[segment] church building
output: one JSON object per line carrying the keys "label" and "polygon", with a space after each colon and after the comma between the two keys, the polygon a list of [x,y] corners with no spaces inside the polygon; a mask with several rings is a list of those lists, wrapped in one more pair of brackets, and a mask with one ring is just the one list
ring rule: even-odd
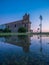
{"label": "church building", "polygon": [[29,14],[25,14],[22,19],[22,20],[15,21],[8,23],[1,25],[3,26],[10,29],[12,33],[13,32],[18,32],[18,29],[21,27],[25,27],[28,33],[29,31],[30,33],[31,28],[31,24]]}

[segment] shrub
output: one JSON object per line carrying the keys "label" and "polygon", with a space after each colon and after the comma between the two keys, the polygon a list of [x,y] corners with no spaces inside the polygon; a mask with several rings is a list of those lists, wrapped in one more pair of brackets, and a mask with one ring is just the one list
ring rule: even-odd
{"label": "shrub", "polygon": [[10,32],[12,31],[8,29],[10,28],[6,28],[2,31],[5,32]]}
{"label": "shrub", "polygon": [[26,28],[24,27],[20,27],[18,30],[19,33],[25,33],[26,32]]}

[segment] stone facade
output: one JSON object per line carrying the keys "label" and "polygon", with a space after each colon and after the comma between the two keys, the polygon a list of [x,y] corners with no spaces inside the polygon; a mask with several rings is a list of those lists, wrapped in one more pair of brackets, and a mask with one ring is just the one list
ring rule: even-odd
{"label": "stone facade", "polygon": [[29,32],[31,27],[31,23],[29,19],[29,14],[26,14],[24,15],[22,20],[16,21],[9,23],[5,24],[6,28],[8,28],[12,31],[10,32],[17,32],[20,27],[24,27],[28,30],[26,31]]}

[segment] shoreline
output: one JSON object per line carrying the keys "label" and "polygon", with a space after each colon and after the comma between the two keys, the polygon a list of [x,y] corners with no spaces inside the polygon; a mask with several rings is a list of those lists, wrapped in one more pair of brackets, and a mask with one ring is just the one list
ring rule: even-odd
{"label": "shoreline", "polygon": [[7,35],[49,35],[49,33],[43,32],[45,33],[32,33],[28,32],[26,33],[0,33],[0,36]]}

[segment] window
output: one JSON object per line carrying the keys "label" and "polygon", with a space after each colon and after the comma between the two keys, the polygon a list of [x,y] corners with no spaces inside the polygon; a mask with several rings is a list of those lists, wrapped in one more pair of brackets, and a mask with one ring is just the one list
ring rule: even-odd
{"label": "window", "polygon": [[8,27],[9,29],[9,26]]}
{"label": "window", "polygon": [[15,26],[16,28],[16,23]]}
{"label": "window", "polygon": [[26,23],[25,26],[26,28]]}

